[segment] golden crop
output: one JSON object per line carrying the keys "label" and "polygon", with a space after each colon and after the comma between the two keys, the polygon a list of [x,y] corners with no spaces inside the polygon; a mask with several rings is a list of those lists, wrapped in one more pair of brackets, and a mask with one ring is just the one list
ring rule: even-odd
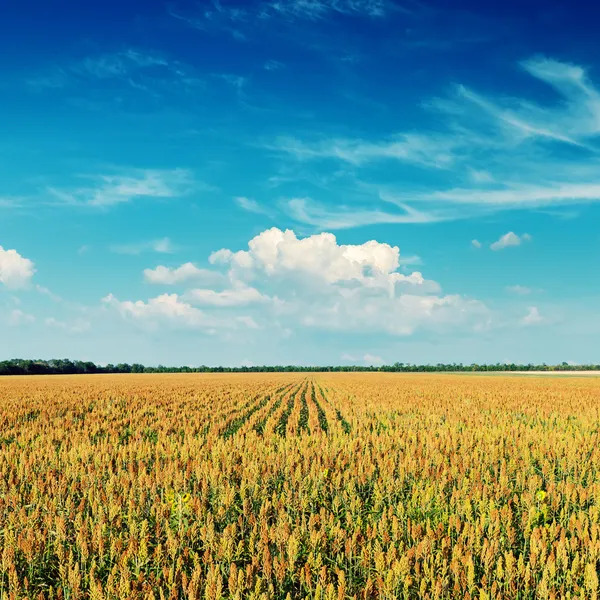
{"label": "golden crop", "polygon": [[0,378],[0,598],[125,599],[312,598],[331,600],[349,598],[512,599],[597,599],[600,550],[600,499],[599,470],[600,378],[555,379],[487,376],[373,374],[268,374],[241,375],[121,375]]}

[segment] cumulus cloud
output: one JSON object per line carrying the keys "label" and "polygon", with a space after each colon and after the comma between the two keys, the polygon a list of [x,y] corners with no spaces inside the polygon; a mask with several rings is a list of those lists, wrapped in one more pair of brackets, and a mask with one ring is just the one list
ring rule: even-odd
{"label": "cumulus cloud", "polygon": [[533,306],[528,308],[528,312],[524,318],[521,321],[522,324],[527,326],[532,325],[538,324],[544,321],[543,317],[541,316],[537,307]]}
{"label": "cumulus cloud", "polygon": [[477,239],[473,239],[471,242],[472,246],[478,249],[481,248],[481,244]]}
{"label": "cumulus cloud", "polygon": [[188,282],[202,282],[207,285],[218,284],[225,279],[222,274],[208,269],[203,269],[196,267],[193,263],[189,262],[176,268],[172,268],[160,265],[153,269],[144,269],[144,278],[149,283],[156,284],[171,285],[182,284]]}
{"label": "cumulus cloud", "polygon": [[257,326],[254,320],[245,316],[238,316],[233,319],[221,319],[205,312],[184,301],[176,294],[163,294],[146,302],[142,301],[119,301],[112,293],[101,300],[106,306],[115,310],[123,317],[155,328],[162,323],[177,327],[203,330],[207,333],[213,334],[222,329],[235,329],[240,323],[247,328],[256,328]]}
{"label": "cumulus cloud", "polygon": [[34,263],[30,260],[22,256],[14,249],[5,249],[0,245],[0,283],[9,288],[15,289],[24,287],[29,283],[35,272]]}
{"label": "cumulus cloud", "polygon": [[363,279],[371,273],[377,275],[387,275],[399,268],[399,248],[372,241],[360,245],[338,245],[335,235],[328,233],[323,233],[302,239],[298,239],[292,230],[283,231],[274,227],[261,233],[249,242],[249,251],[231,252],[225,248],[212,254],[209,260],[214,263],[228,262],[235,267],[260,270],[268,275],[281,274],[292,272],[309,274],[331,283],[344,280]]}
{"label": "cumulus cloud", "polygon": [[189,304],[182,302],[177,294],[163,294],[146,302],[140,301],[119,301],[112,293],[102,300],[107,306],[115,308],[122,316],[131,318],[135,320],[150,321],[157,318],[173,322],[178,322],[187,326],[204,328],[216,325],[211,318],[200,310],[193,307]]}
{"label": "cumulus cloud", "polygon": [[[481,302],[455,294],[443,294],[437,282],[426,279],[420,271],[399,272],[410,263],[419,262],[415,256],[408,255],[404,264],[398,247],[371,239],[361,244],[339,244],[333,233],[325,232],[299,238],[294,231],[270,228],[248,241],[247,249],[237,250],[223,248],[212,253],[208,262],[226,271],[214,285],[193,286],[206,273],[189,262],[175,269],[162,266],[144,271],[145,279],[151,283],[172,284],[179,283],[187,288],[182,294],[163,294],[147,301],[118,300],[112,294],[103,299],[103,303],[126,319],[154,327],[160,324],[215,333],[221,330],[250,330],[265,326],[275,328],[279,335],[290,335],[294,329],[306,327],[347,332],[385,333],[396,336],[410,335],[418,329],[483,331],[490,326],[490,312]],[[375,365],[377,356],[369,358]]]}
{"label": "cumulus cloud", "polygon": [[[383,331],[396,335],[409,335],[420,327],[444,328],[453,324],[471,327],[488,312],[480,302],[455,295],[440,295],[440,284],[425,279],[420,272],[404,274],[398,272],[401,263],[399,247],[371,240],[359,245],[338,244],[335,236],[330,233],[322,233],[299,239],[293,231],[273,228],[260,233],[248,243],[248,249],[235,252],[229,249],[222,249],[213,253],[209,259],[212,264],[223,264],[229,267],[229,276],[232,281],[252,282],[253,289],[267,289],[277,293],[277,302],[273,303],[272,309],[280,319],[305,326],[326,329]],[[216,294],[204,294],[204,297],[223,298]]]}
{"label": "cumulus cloud", "polygon": [[507,233],[502,236],[495,242],[490,245],[490,248],[495,251],[501,250],[507,248],[521,245],[523,241],[531,241],[531,236],[526,233],[520,236],[511,231]]}

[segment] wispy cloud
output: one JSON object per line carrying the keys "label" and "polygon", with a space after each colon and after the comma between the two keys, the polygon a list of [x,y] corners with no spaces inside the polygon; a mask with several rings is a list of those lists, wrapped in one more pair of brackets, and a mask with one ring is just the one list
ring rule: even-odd
{"label": "wispy cloud", "polygon": [[62,65],[55,65],[36,75],[29,77],[26,82],[32,90],[43,92],[55,89],[71,88],[74,90],[83,89],[89,92],[95,90],[102,90],[108,81],[117,81],[132,93],[141,93],[155,97],[172,96],[174,91],[178,93],[195,91],[205,83],[190,66],[168,57],[160,53],[133,48],[128,48],[120,51],[89,55]]}
{"label": "wispy cloud", "polygon": [[139,69],[145,69],[155,67],[168,67],[169,63],[167,59],[156,54],[152,54],[132,49],[128,49],[121,52],[87,57],[77,64],[72,67],[72,71],[84,76],[100,79],[116,78],[129,76],[132,71]]}
{"label": "wispy cloud", "polygon": [[[283,160],[291,155],[305,170],[312,169],[315,174],[322,173],[325,160],[351,166],[359,177],[368,182],[373,192],[368,208],[363,205],[328,207],[326,211],[297,202],[289,207],[292,215],[309,224],[325,223],[330,228],[351,227],[363,224],[362,219],[351,217],[351,212],[366,213],[367,222],[428,222],[486,216],[500,211],[520,209],[537,210],[551,208],[561,214],[564,207],[600,202],[600,90],[583,67],[543,57],[534,57],[519,64],[520,68],[533,78],[552,87],[560,101],[543,105],[531,99],[480,93],[464,85],[456,85],[448,96],[424,102],[424,108],[445,121],[446,126],[435,130],[399,132],[377,139],[329,136],[325,138],[277,137],[265,147],[279,153]],[[417,186],[394,180],[394,173],[388,169],[385,185],[375,180],[383,171],[384,161],[410,164],[436,172],[435,176]],[[411,216],[402,216],[378,207],[379,200],[396,205]]]}
{"label": "wispy cloud", "polygon": [[531,288],[517,284],[517,285],[506,286],[506,290],[511,293],[522,296],[529,295],[534,291]]}
{"label": "wispy cloud", "polygon": [[364,354],[362,357],[347,353],[341,355],[341,361],[346,361],[352,363],[357,363],[361,362],[367,365],[379,365],[384,364],[385,361],[379,356],[368,353]]}
{"label": "wispy cloud", "polygon": [[441,136],[418,134],[400,134],[391,139],[374,142],[364,140],[336,139],[312,143],[307,143],[294,138],[281,138],[268,148],[292,155],[298,160],[335,159],[358,166],[378,160],[394,160],[403,162],[419,164],[424,166],[443,169],[450,168],[456,159],[455,152],[459,146],[459,140],[446,136]]}
{"label": "wispy cloud", "polygon": [[256,19],[256,15],[244,8],[234,7],[230,7],[222,4],[217,0],[211,2],[206,2],[199,5],[199,10],[192,13],[182,9],[173,4],[168,6],[168,14],[173,18],[183,23],[188,26],[201,31],[220,30],[228,32],[233,38],[239,41],[246,41],[246,35],[242,32],[242,28],[247,21]]}
{"label": "wispy cloud", "polygon": [[374,17],[381,17],[397,6],[385,0],[276,0],[263,4],[262,15],[279,15],[291,18],[302,18],[312,20],[318,20],[335,14]]}
{"label": "wispy cloud", "polygon": [[244,88],[248,82],[248,78],[244,76],[237,75],[231,74],[220,74],[216,76],[223,80],[235,90],[238,96],[242,97],[244,94]]}
{"label": "wispy cloud", "polygon": [[282,69],[285,67],[284,63],[280,62],[281,61],[273,60],[272,59],[267,61],[263,65],[265,70],[269,71],[273,71]]}
{"label": "wispy cloud", "polygon": [[13,309],[9,314],[7,322],[10,326],[14,327],[18,327],[23,325],[27,325],[35,322],[35,317],[19,309]]}
{"label": "wispy cloud", "polygon": [[0,197],[0,208],[16,208],[22,205],[22,198],[4,197]]}
{"label": "wispy cloud", "polygon": [[71,321],[64,321],[56,319],[53,317],[44,319],[44,324],[49,327],[63,330],[70,333],[74,333],[78,334],[88,332],[91,328],[91,323],[83,318],[77,318]]}
{"label": "wispy cloud", "polygon": [[38,284],[36,284],[35,289],[38,293],[49,298],[54,302],[59,303],[63,303],[63,298],[56,294],[46,287]]}
{"label": "wispy cloud", "polygon": [[212,30],[225,31],[238,41],[247,40],[246,29],[255,28],[259,23],[278,18],[289,21],[317,21],[342,15],[375,19],[383,17],[390,13],[400,11],[406,13],[410,12],[398,3],[387,0],[271,0],[239,6],[226,5],[218,0],[200,3],[196,11],[192,12],[180,8],[173,4],[169,5],[168,12],[170,16],[195,29],[207,32]]}
{"label": "wispy cloud", "polygon": [[399,262],[401,267],[418,266],[423,264],[421,257],[417,255],[413,255],[405,256],[401,255]]}
{"label": "wispy cloud", "polygon": [[127,80],[135,73],[154,68],[164,68],[169,69],[170,65],[167,59],[159,55],[130,48],[122,51],[91,55],[63,66],[54,66],[45,73],[30,78],[26,81],[31,87],[41,90],[47,88],[61,88],[75,83],[79,80],[95,80],[122,79]]}
{"label": "wispy cloud", "polygon": [[148,169],[134,169],[122,174],[98,175],[83,175],[79,177],[91,181],[92,185],[66,190],[51,187],[47,190],[54,198],[64,204],[69,205],[105,208],[143,198],[157,198],[162,199],[180,197],[192,191],[195,187],[205,185],[194,181],[193,173],[186,169],[172,169],[168,170]]}
{"label": "wispy cloud", "polygon": [[239,207],[248,212],[251,212],[257,214],[267,214],[268,212],[262,205],[255,200],[247,197],[240,196],[233,199]]}
{"label": "wispy cloud", "polygon": [[168,237],[145,242],[126,244],[111,245],[110,248],[111,252],[121,254],[138,255],[147,252],[153,252],[165,254],[169,254],[176,251],[171,241]]}
{"label": "wispy cloud", "polygon": [[423,223],[440,221],[445,219],[441,214],[428,213],[427,214],[407,206],[403,206],[404,211],[400,213],[395,213],[378,210],[360,209],[349,207],[336,207],[330,208],[314,202],[308,198],[295,198],[282,202],[281,206],[293,219],[300,223],[313,226],[321,230],[326,229],[332,229],[337,230],[384,223]]}

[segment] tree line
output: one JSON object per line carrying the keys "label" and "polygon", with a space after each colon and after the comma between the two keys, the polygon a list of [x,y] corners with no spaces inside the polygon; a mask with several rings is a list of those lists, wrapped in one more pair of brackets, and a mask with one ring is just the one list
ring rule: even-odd
{"label": "tree line", "polygon": [[204,366],[192,367],[188,366],[172,367],[160,365],[156,366],[146,366],[138,363],[130,364],[126,363],[99,365],[89,361],[81,361],[66,359],[39,360],[33,359],[13,359],[0,362],[0,375],[38,375],[61,374],[104,374],[127,373],[243,373],[266,372],[429,372],[536,371],[568,371],[579,370],[591,371],[600,370],[600,364],[571,365],[565,362],[556,365],[503,363],[485,364],[440,363],[433,365],[420,365],[398,362],[391,365],[371,366],[346,365],[330,366],[306,366],[290,365],[229,367],[225,366]]}

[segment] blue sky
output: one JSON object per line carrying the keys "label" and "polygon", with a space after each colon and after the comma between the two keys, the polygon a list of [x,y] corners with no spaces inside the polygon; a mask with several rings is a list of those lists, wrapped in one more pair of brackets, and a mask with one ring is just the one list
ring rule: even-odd
{"label": "blue sky", "polygon": [[428,3],[379,0],[273,0],[222,2],[8,2],[2,9],[0,50],[0,357],[68,357],[101,362],[143,362],[147,364],[351,364],[465,362],[600,362],[600,277],[600,58],[597,35],[600,10],[582,3],[508,2],[488,7],[479,2]]}

